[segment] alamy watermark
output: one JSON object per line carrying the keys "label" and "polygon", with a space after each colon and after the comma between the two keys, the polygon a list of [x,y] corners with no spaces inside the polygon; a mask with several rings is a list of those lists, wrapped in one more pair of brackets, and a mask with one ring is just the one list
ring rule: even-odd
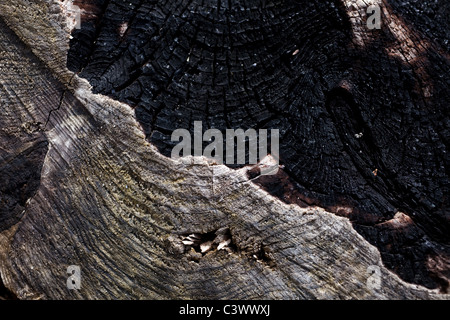
{"label": "alamy watermark", "polygon": [[[203,133],[202,121],[194,121],[194,130],[193,145],[190,132],[186,129],[177,129],[172,133],[171,140],[180,142],[172,149],[171,158],[175,159],[188,156],[203,156],[213,160],[216,164],[221,164],[234,165],[236,157],[236,164],[258,164],[258,156],[260,161],[268,155],[268,129],[262,129],[257,130],[253,129],[249,129],[245,131],[242,129],[225,129],[225,143],[226,149],[224,155],[224,135],[219,129],[208,129]],[[273,175],[278,172],[279,164],[279,129],[270,129],[270,155],[274,162],[266,167],[261,167],[261,175]],[[249,147],[248,154],[248,163],[246,163],[246,147],[247,143]],[[203,142],[210,142],[208,146],[203,151]]]}
{"label": "alamy watermark", "polygon": [[66,285],[69,290],[80,290],[81,288],[81,270],[80,266],[72,265],[67,268],[67,273],[69,276],[66,281]]}

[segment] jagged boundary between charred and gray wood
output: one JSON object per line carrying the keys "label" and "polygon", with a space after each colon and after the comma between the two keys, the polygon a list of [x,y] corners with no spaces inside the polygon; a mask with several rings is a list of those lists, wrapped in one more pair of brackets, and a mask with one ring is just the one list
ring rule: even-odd
{"label": "jagged boundary between charred and gray wood", "polygon": [[[179,1],[137,1],[98,0],[73,2],[86,11],[81,30],[75,30],[68,55],[68,68],[88,80],[96,93],[101,93],[131,105],[149,140],[165,155],[169,156],[174,143],[170,141],[171,132],[179,127],[193,131],[193,121],[203,121],[205,128],[280,129],[280,157],[284,168],[277,176],[260,178],[254,181],[286,202],[304,205],[319,205],[335,213],[349,218],[357,231],[380,250],[384,264],[406,281],[447,291],[450,269],[437,273],[429,263],[430,257],[442,257],[446,262],[449,256],[448,173],[449,119],[448,106],[450,102],[448,44],[445,38],[449,28],[444,12],[448,5],[444,2],[383,1],[388,11],[413,32],[404,35],[420,47],[422,41],[429,43],[416,62],[406,62],[396,56],[387,54],[389,47],[397,51],[395,34],[385,29],[371,31],[371,40],[362,48],[355,45],[351,24],[341,1],[264,1],[221,1],[217,2]],[[400,211],[408,217],[409,224],[401,228],[394,226]],[[430,97],[422,93],[425,87],[432,87],[433,93]]]}

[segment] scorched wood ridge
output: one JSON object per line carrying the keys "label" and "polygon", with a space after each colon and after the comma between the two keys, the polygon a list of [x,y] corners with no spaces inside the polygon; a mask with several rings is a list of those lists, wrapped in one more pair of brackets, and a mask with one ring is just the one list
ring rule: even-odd
{"label": "scorched wood ridge", "polygon": [[[352,1],[138,1],[98,1],[74,1],[87,12],[80,30],[74,31],[68,58],[68,67],[90,81],[94,91],[131,105],[149,140],[167,157],[175,143],[170,141],[171,132],[179,127],[193,130],[193,121],[203,121],[205,128],[280,129],[280,157],[285,170],[275,177],[263,177],[255,181],[285,201],[320,206],[351,219],[356,230],[381,250],[384,264],[407,281],[447,291],[449,271],[448,159],[449,133],[449,78],[447,2],[443,1],[383,1],[382,30],[362,30],[368,34],[359,40],[349,17]],[[430,257],[440,257],[447,262],[444,271],[436,271],[430,264]],[[405,214],[408,222],[399,226],[393,222]],[[403,56],[414,52],[421,53],[411,61]]]}

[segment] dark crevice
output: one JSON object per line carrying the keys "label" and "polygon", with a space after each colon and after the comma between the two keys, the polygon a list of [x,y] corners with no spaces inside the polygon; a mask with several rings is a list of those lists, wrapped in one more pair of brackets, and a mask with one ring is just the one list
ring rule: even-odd
{"label": "dark crevice", "polygon": [[258,261],[262,262],[265,265],[271,268],[273,268],[276,266],[276,262],[273,260],[272,259],[267,252],[265,247],[262,244],[256,254],[253,255],[253,259],[254,258]]}
{"label": "dark crevice", "polygon": [[9,153],[5,155],[0,149],[0,232],[9,229],[21,220],[25,212],[27,201],[34,197],[41,184],[41,172],[44,160],[48,150],[48,142],[41,132],[35,133],[32,137],[26,136],[21,137],[24,148],[16,150],[17,137],[2,136],[0,131],[0,138],[4,144],[3,146]]}

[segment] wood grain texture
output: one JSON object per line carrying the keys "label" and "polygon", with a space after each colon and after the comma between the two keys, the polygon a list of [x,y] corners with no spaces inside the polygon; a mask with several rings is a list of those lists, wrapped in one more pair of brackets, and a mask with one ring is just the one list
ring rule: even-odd
{"label": "wood grain texture", "polygon": [[[191,158],[174,161],[160,153],[149,138],[148,131],[133,107],[103,95],[91,93],[96,81],[83,79],[66,69],[69,35],[59,1],[41,0],[28,7],[28,0],[0,1],[1,16],[0,23],[0,140],[0,273],[4,287],[21,299],[97,299],[101,298],[154,299],[415,299],[449,299],[448,294],[406,282],[384,266],[379,250],[358,233],[350,221],[312,204],[304,207],[278,199],[250,180],[248,167],[237,169],[214,165],[205,159],[196,165]],[[186,236],[195,233],[203,240],[215,239],[223,228],[228,228],[231,242],[226,251],[214,249],[203,255],[182,243]],[[82,272],[82,288],[78,292],[66,289],[66,270],[69,265],[80,265]],[[390,214],[380,227],[388,229],[397,223],[412,227],[407,215],[399,212]],[[442,249],[435,262],[442,272],[441,279],[448,277],[447,244],[441,240]],[[345,92],[336,89],[330,93],[329,106],[343,102],[345,112],[352,111]],[[367,285],[370,265],[381,269],[381,287],[374,289]],[[334,114],[334,121],[346,125],[347,113]],[[445,228],[434,223],[423,224],[430,227],[445,233]],[[299,100],[312,95],[305,87],[305,95],[298,95]],[[373,182],[376,187],[383,188],[383,182]]]}

